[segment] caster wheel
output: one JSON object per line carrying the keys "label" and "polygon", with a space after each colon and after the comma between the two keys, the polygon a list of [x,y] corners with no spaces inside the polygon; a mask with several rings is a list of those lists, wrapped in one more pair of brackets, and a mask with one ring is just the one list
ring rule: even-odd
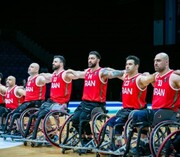
{"label": "caster wheel", "polygon": [[35,143],[32,142],[31,145],[31,147],[35,147]]}
{"label": "caster wheel", "polygon": [[65,149],[62,149],[62,154],[65,154]]}
{"label": "caster wheel", "polygon": [[27,147],[27,142],[26,141],[23,143],[25,147],[26,145]]}
{"label": "caster wheel", "polygon": [[97,152],[96,157],[100,157],[100,153],[99,155]]}

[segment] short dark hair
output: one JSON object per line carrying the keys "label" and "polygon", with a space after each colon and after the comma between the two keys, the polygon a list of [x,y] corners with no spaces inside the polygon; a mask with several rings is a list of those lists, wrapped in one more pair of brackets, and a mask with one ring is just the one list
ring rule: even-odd
{"label": "short dark hair", "polygon": [[140,65],[140,60],[137,56],[131,55],[127,57],[126,60],[126,61],[129,60],[134,60],[135,65]]}
{"label": "short dark hair", "polygon": [[59,58],[63,63],[65,67],[66,62],[65,58],[61,55],[55,55],[54,58]]}
{"label": "short dark hair", "polygon": [[99,52],[95,51],[91,51],[90,50],[89,55],[97,55],[95,56],[99,59],[101,59],[101,54],[100,56]]}
{"label": "short dark hair", "polygon": [[0,78],[3,79],[3,75],[4,74],[0,73]]}

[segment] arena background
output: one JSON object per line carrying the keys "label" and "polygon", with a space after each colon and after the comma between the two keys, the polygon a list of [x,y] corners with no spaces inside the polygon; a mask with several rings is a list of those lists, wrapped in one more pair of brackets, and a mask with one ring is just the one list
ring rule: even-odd
{"label": "arena background", "polygon": [[[22,80],[28,77],[27,71],[28,65],[32,62],[38,62],[41,67],[41,71],[52,72],[51,65],[53,55],[59,54],[64,56],[67,60],[67,64],[66,68],[71,68],[81,70],[87,68],[87,57],[90,50],[98,50],[102,56],[101,66],[123,69],[125,64],[125,58],[129,55],[136,55],[141,59],[140,72],[148,71],[154,73],[153,62],[155,54],[161,51],[168,52],[170,59],[170,67],[173,69],[179,69],[178,59],[180,48],[180,0],[120,0],[106,1],[104,0],[92,1],[31,1],[8,0],[0,2],[0,59],[1,61],[0,70],[4,75],[3,84],[7,75],[14,75],[17,79],[17,84],[22,84]],[[0,137],[0,157],[14,156],[23,157],[39,157],[39,155],[50,157],[54,157],[60,155],[60,150],[53,147],[33,148],[24,146],[20,143],[9,141],[5,141]],[[121,81],[117,79],[109,80],[107,97],[108,105],[108,109],[110,109],[110,113],[115,113],[117,108],[121,107]],[[83,80],[76,80],[73,84],[73,91],[70,104],[71,113],[75,108],[74,103],[77,105],[81,99],[82,92]],[[151,102],[152,88],[150,84],[147,99],[149,106]],[[72,155],[72,153],[63,155],[64,157]],[[48,91],[46,98],[50,97]],[[89,154],[86,156],[94,156],[94,154]],[[73,156],[80,156],[78,155],[73,153]]]}
{"label": "arena background", "polygon": [[[153,61],[155,54],[161,51],[167,52],[170,57],[170,67],[177,70],[179,67],[177,60],[179,55],[180,33],[180,0],[151,0],[147,1],[141,0],[125,0],[103,1],[45,1],[41,2],[25,1],[16,1],[8,0],[1,2],[0,8],[0,40],[10,42],[16,46],[20,51],[34,62],[38,62],[43,70],[51,72],[51,64],[53,55],[60,54],[66,58],[67,62],[66,68],[71,68],[81,70],[87,68],[87,57],[90,50],[98,50],[102,56],[101,66],[110,67],[118,69],[123,69],[125,64],[125,58],[129,55],[136,55],[141,59],[140,72],[148,71],[154,73]],[[10,58],[15,59],[17,55],[11,56],[0,64],[0,72],[4,73],[4,78],[11,74],[16,75],[18,84],[20,84],[22,80],[27,78],[27,72],[28,62],[22,63],[17,61],[10,66],[11,63]],[[109,80],[107,99],[109,101],[121,101],[121,81],[117,79]],[[76,80],[73,84],[72,101],[81,101],[83,80]],[[148,86],[149,90],[147,101],[151,102],[152,87]],[[5,53],[0,48],[0,54]],[[1,59],[5,58],[1,55]]]}

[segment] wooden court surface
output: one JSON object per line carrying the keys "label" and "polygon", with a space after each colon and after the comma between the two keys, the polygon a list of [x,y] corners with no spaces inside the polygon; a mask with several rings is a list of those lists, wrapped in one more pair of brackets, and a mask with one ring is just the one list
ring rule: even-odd
{"label": "wooden court surface", "polygon": [[[22,145],[9,148],[5,148],[1,149],[0,147],[0,157],[41,157],[39,156],[46,157],[59,157],[57,156],[64,157],[78,157],[82,156],[91,157],[96,157],[96,153],[91,153],[83,154],[79,155],[78,153],[74,152],[71,150],[66,151],[66,153],[64,154],[62,154],[61,149],[57,147],[53,146],[47,147],[48,146],[34,147],[29,146],[31,145],[24,146],[22,143]],[[62,119],[60,120],[63,122],[65,122]]]}
{"label": "wooden court surface", "polygon": [[[46,146],[40,147],[34,147],[21,145],[21,146],[14,147],[10,148],[0,149],[0,157],[41,157],[39,156],[46,157],[73,157],[80,157],[80,155],[77,153],[70,150],[66,151],[66,153],[64,154],[61,153],[61,149],[56,147],[50,146],[52,147],[44,147]],[[81,156],[91,157],[96,157],[96,154],[94,153],[88,153],[86,154],[81,154]]]}

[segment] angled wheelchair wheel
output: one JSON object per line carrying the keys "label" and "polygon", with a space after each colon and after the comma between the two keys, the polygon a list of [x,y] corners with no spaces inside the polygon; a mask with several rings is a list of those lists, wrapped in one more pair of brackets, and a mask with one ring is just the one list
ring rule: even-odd
{"label": "angled wheelchair wheel", "polygon": [[109,116],[105,113],[99,113],[101,112],[97,113],[93,116],[91,124],[91,131],[96,144],[98,143],[98,138],[100,131],[100,130],[107,120],[108,118],[109,120]]}
{"label": "angled wheelchair wheel", "polygon": [[[19,123],[19,129],[21,133],[22,136],[24,136],[25,132],[29,119],[30,116],[39,110],[39,108],[28,108],[22,112],[20,116]],[[32,122],[32,125],[30,129],[31,130],[30,133],[31,134],[33,130],[34,129],[34,124],[33,126],[34,122]]]}
{"label": "angled wheelchair wheel", "polygon": [[57,147],[61,147],[59,145],[59,139],[60,131],[61,127],[65,120],[66,116],[67,116],[69,115],[61,112],[62,111],[55,110],[54,111],[50,111],[45,117],[43,123],[43,131],[46,138],[51,144],[52,145]]}
{"label": "angled wheelchair wheel", "polygon": [[123,133],[125,141],[127,142],[129,139],[129,135],[131,130],[133,133],[133,139],[132,138],[131,136],[131,140],[132,140],[136,139],[137,139],[138,135],[137,129],[134,127],[132,127],[132,122],[133,118],[132,117],[128,118],[128,119],[125,124],[124,127],[124,133],[123,131],[124,135]]}
{"label": "angled wheelchair wheel", "polygon": [[156,156],[160,146],[168,135],[175,131],[180,129],[180,123],[177,122],[172,120],[166,120],[161,122],[156,125],[155,126],[151,132],[149,141],[150,147],[151,152],[153,156]]}
{"label": "angled wheelchair wheel", "polygon": [[59,137],[59,144],[60,148],[62,148],[64,154],[66,152],[64,151],[71,149],[77,145],[78,145],[79,141],[80,143],[79,135],[77,131],[72,125],[72,120],[73,114],[69,116],[66,120],[61,127]]}
{"label": "angled wheelchair wheel", "polygon": [[155,157],[160,157],[164,156],[165,157],[174,156],[178,156],[178,152],[177,151],[180,150],[180,146],[179,145],[175,146],[178,147],[178,150],[176,150],[176,149],[173,144],[173,141],[176,137],[176,135],[180,136],[180,130],[177,130],[173,132],[166,137],[163,142],[160,146],[159,151],[158,149],[157,156]]}
{"label": "angled wheelchair wheel", "polygon": [[111,141],[110,140],[110,136],[109,138],[110,134],[110,131],[108,126],[108,122],[115,116],[110,117],[105,123],[104,123],[99,132],[99,134],[97,144],[98,149],[105,150],[109,147]]}
{"label": "angled wheelchair wheel", "polygon": [[97,151],[99,153],[98,155],[102,154],[100,155],[116,156],[120,156],[124,153],[126,145],[125,140],[123,134],[120,135],[118,131],[118,129],[120,129],[122,127],[124,126],[124,122],[123,124],[116,124],[113,128],[108,125],[109,121],[111,121],[112,118],[113,120],[115,116],[112,116],[107,120],[101,128],[99,134],[98,138]]}

